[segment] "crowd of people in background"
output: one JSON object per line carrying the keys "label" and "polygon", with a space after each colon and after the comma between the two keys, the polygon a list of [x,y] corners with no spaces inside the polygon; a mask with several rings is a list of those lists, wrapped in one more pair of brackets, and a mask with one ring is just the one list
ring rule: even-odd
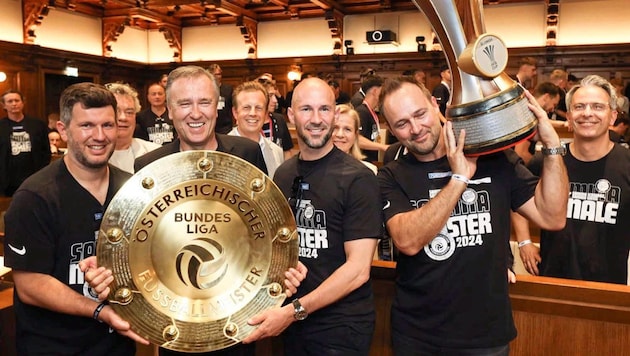
{"label": "crowd of people in background", "polygon": [[[254,355],[256,340],[282,334],[286,355],[329,354],[368,355],[375,322],[369,266],[374,258],[396,259],[399,277],[392,312],[393,349],[396,355],[451,353],[509,355],[509,344],[516,336],[507,287],[515,281],[509,245],[512,223],[522,262],[530,274],[625,284],[630,284],[628,270],[630,203],[628,132],[628,98],[622,94],[623,80],[589,75],[580,80],[561,69],[552,70],[545,81],[538,81],[537,60],[528,56],[519,61],[514,81],[527,88],[528,107],[538,120],[537,135],[513,148],[475,158],[463,154],[465,131],[456,133],[445,116],[451,95],[451,69],[448,65],[439,68],[439,84],[427,89],[427,72],[415,68],[387,79],[369,67],[360,72],[360,87],[352,95],[342,90],[338,77],[306,73],[283,98],[269,72],[234,85],[224,83],[222,67],[181,66],[146,87],[147,108],[142,110],[138,91],[126,83],[76,84],[62,92],[60,114],[48,123],[24,114],[24,95],[12,89],[1,96],[7,117],[0,119],[0,194],[14,199],[6,215],[5,262],[14,269],[19,352],[23,354],[49,350],[109,355],[133,353],[133,341],[148,343],[104,302],[112,273],[99,267],[94,257],[94,234],[113,195],[134,172],[167,155],[188,150],[215,150],[245,159],[275,181],[294,213],[299,237],[299,265],[287,271],[287,304],[264,312],[248,320],[258,328],[239,345],[210,355]],[[539,247],[529,234],[529,221],[542,228]],[[562,143],[558,130],[568,130],[573,138]],[[320,214],[322,223],[313,228],[312,214]],[[180,354],[161,348],[160,355]],[[43,285],[52,293],[37,293]]]}

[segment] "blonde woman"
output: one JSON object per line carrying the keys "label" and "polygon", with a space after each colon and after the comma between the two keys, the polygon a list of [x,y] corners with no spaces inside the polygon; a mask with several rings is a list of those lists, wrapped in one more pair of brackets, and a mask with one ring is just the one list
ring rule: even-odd
{"label": "blonde woman", "polygon": [[333,141],[336,147],[346,153],[351,155],[355,158],[360,161],[376,174],[377,172],[377,167],[371,163],[363,160],[365,157],[360,150],[358,142],[360,121],[358,114],[350,105],[345,104],[337,105],[339,112],[339,116],[334,125],[333,136]]}

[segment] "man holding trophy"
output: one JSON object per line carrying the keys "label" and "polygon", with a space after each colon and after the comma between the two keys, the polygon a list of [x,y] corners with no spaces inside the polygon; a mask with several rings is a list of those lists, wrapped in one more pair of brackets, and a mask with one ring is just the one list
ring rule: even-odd
{"label": "man holding trophy", "polygon": [[[447,123],[441,127],[438,103],[423,86],[404,78],[386,81],[380,95],[381,109],[393,133],[410,153],[388,164],[379,171],[384,217],[389,234],[400,251],[397,266],[396,296],[392,306],[392,335],[394,355],[509,355],[509,343],[516,335],[507,286],[516,279],[509,269],[510,210],[517,211],[546,229],[556,230],[564,227],[568,186],[559,137],[533,96],[503,73],[507,59],[507,50],[496,36],[483,34],[479,36],[462,28],[454,1],[423,1],[415,3],[430,20],[442,44],[453,75],[451,101],[446,111]],[[544,144],[546,154],[540,181],[528,171],[513,151],[505,149],[534,135]],[[481,1],[458,2],[461,12],[470,17],[463,22],[481,31]]]}

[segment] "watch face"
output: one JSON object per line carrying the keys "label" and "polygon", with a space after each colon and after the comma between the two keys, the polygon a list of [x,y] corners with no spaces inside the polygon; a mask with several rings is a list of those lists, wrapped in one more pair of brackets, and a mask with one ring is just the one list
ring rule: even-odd
{"label": "watch face", "polygon": [[297,299],[296,299],[292,301],[292,303],[294,307],[294,317],[295,319],[300,321],[306,319],[308,315],[307,311],[305,309]]}
{"label": "watch face", "polygon": [[295,318],[298,320],[304,320],[308,316],[307,312],[303,309],[298,311],[295,314]]}

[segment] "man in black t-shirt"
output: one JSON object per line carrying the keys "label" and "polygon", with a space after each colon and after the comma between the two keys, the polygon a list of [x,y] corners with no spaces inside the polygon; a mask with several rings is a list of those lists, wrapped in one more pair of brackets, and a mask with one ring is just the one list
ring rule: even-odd
{"label": "man in black t-shirt", "polygon": [[446,116],[446,110],[450,97],[451,85],[452,79],[451,75],[451,71],[448,65],[443,65],[440,69],[440,76],[441,80],[439,84],[434,88],[432,92],[432,96],[436,99],[439,106],[439,110],[443,116]]}
{"label": "man in black t-shirt", "polygon": [[375,322],[373,299],[369,276],[371,263],[377,240],[381,235],[382,225],[377,181],[373,173],[353,157],[335,148],[331,138],[338,111],[335,107],[334,93],[324,80],[317,78],[307,78],[296,87],[288,114],[297,129],[300,153],[282,164],[276,171],[274,181],[289,200],[295,215],[299,237],[299,260],[309,268],[308,277],[302,282],[295,299],[280,309],[273,310],[250,321],[261,324],[256,333],[276,335],[284,330],[283,339],[286,355],[368,355]]}
{"label": "man in black t-shirt", "polygon": [[377,76],[373,76],[368,78],[362,83],[361,88],[365,96],[363,102],[355,109],[360,119],[360,126],[359,130],[360,134],[358,138],[359,146],[366,157],[365,161],[372,162],[378,161],[378,155],[379,151],[386,151],[387,145],[380,143],[380,120],[376,112],[378,104],[378,99],[383,82],[383,78]]}
{"label": "man in black t-shirt", "polygon": [[285,118],[283,114],[275,112],[279,104],[277,98],[278,93],[274,82],[268,79],[262,77],[257,80],[264,86],[268,93],[269,97],[269,103],[268,108],[269,118],[265,122],[262,129],[263,135],[282,148],[284,153],[284,159],[286,160],[293,156],[292,150],[294,146],[292,138]]}
{"label": "man in black t-shirt", "polygon": [[[392,336],[395,355],[481,354],[486,355],[509,355],[509,343],[516,335],[508,293],[508,279],[515,281],[514,275],[508,271],[508,246],[510,234],[510,210],[514,210],[551,229],[562,228],[566,214],[567,178],[561,156],[546,155],[543,178],[539,181],[526,169],[513,151],[509,150],[477,158],[464,156],[465,131],[460,132],[456,140],[450,121],[441,127],[438,104],[425,87],[408,78],[386,80],[381,93],[382,110],[393,133],[409,152],[384,166],[378,175],[383,201],[383,211],[388,232],[398,248],[396,295],[392,307]],[[532,95],[527,93],[531,109],[539,120],[538,133],[543,144],[550,148],[560,146],[560,139]]]}
{"label": "man in black t-shirt", "polygon": [[8,115],[0,120],[0,196],[11,196],[25,179],[48,164],[51,159],[51,152],[48,137],[48,128],[42,120],[26,116],[23,111],[24,107],[23,95],[19,91],[9,90],[2,95],[1,100],[3,107]]}
{"label": "man in black t-shirt", "polygon": [[107,304],[99,302],[97,293],[84,281],[84,275],[79,269],[79,261],[96,253],[96,239],[103,214],[114,195],[128,178],[128,174],[107,163],[114,150],[117,135],[116,112],[116,101],[113,94],[103,87],[88,82],[69,86],[60,96],[61,120],[56,124],[61,136],[68,144],[67,154],[28,178],[16,192],[6,215],[5,264],[12,268],[15,285],[14,303],[16,318],[16,339],[18,355],[48,354],[71,355],[133,355],[135,348],[133,341],[121,335],[126,335],[138,341],[149,344],[129,329],[129,324],[121,319]]}
{"label": "man in black t-shirt", "polygon": [[137,126],[133,137],[135,137],[162,145],[172,142],[177,136],[166,105],[166,96],[164,87],[159,83],[154,83],[149,86],[147,93],[147,98],[150,104],[149,108],[139,112],[136,116],[136,122]]}
{"label": "man in black t-shirt", "polygon": [[[628,234],[630,227],[630,184],[627,177],[630,169],[630,151],[610,140],[608,129],[617,117],[615,89],[609,82],[600,76],[592,75],[586,77],[567,93],[567,119],[573,134],[573,140],[568,146],[564,161],[568,170],[570,194],[568,200],[564,202],[568,208],[566,226],[560,231],[541,230],[540,249],[530,242],[526,220],[514,222],[526,226],[516,229],[520,255],[524,266],[530,274],[555,277],[624,284],[628,284],[628,256],[630,249]],[[542,155],[536,154],[527,166],[535,174],[541,174]]]}

